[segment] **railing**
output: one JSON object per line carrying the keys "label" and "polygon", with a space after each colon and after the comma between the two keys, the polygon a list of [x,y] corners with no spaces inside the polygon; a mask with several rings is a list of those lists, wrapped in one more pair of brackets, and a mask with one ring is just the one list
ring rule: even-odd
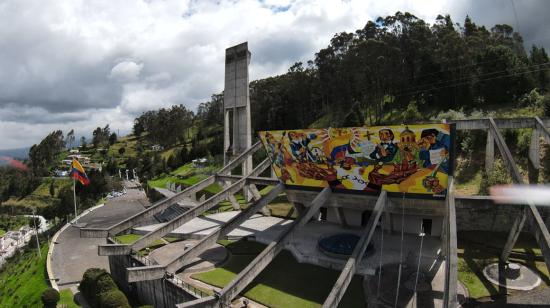
{"label": "railing", "polygon": [[174,275],[173,277],[167,279],[171,281],[175,284],[175,285],[183,289],[190,294],[198,298],[201,298],[209,296],[210,294],[190,284],[185,282],[178,277]]}
{"label": "railing", "polygon": [[140,254],[138,253],[132,255],[135,259],[142,263],[146,266],[149,266],[158,265],[158,263],[152,259],[147,256],[138,255]]}

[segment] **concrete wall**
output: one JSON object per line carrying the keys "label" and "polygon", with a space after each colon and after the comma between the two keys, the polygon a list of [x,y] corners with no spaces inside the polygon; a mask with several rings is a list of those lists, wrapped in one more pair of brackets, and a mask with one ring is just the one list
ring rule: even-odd
{"label": "concrete wall", "polygon": [[110,271],[113,278],[121,290],[130,297],[138,300],[143,305],[148,304],[157,307],[175,307],[176,304],[197,299],[169,280],[165,279],[161,279],[132,283],[128,283],[126,277],[126,268],[134,266],[142,266],[144,265],[130,256],[122,255],[124,256],[109,256]]}
{"label": "concrete wall", "polygon": [[[494,203],[486,196],[457,196],[456,200],[457,231],[471,231],[475,230],[505,232],[509,231],[514,219],[519,213],[519,207],[510,205],[498,205]],[[411,217],[406,220],[406,232],[419,233],[422,218],[432,218],[432,234],[437,236],[441,232],[442,220],[445,214],[445,204],[443,200],[432,200],[412,199],[390,198],[390,205],[385,209],[392,214],[394,230],[400,230],[401,218],[401,205],[404,204],[406,217]],[[338,223],[337,207],[341,207],[344,211],[347,224],[351,227],[361,226],[362,212],[368,210],[372,210],[377,197],[364,195],[333,193],[327,204],[327,221]],[[304,204],[308,204],[318,192],[312,191],[287,190],[287,195],[290,201]],[[544,220],[550,222],[550,211],[540,207],[539,211]],[[387,218],[383,215],[382,220]]]}
{"label": "concrete wall", "polygon": [[509,231],[515,219],[520,212],[520,208],[517,206],[505,205],[496,205],[487,196],[474,196],[466,198],[465,197],[455,199],[457,231],[472,231],[476,230],[505,232]]}

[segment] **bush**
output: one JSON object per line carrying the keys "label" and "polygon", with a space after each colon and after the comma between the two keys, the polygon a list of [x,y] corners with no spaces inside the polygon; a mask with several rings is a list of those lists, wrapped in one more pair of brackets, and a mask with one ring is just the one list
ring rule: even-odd
{"label": "bush", "polygon": [[546,116],[550,116],[550,94],[546,94],[542,100],[541,102],[544,110],[544,115]]}
{"label": "bush", "polygon": [[102,293],[99,297],[99,307],[102,308],[130,308],[130,306],[126,297],[121,291],[117,289],[118,290],[113,290]]}
{"label": "bush", "polygon": [[95,293],[98,300],[101,294],[110,291],[114,290],[118,290],[118,288],[111,276],[107,273],[104,273],[98,277],[97,276],[95,289],[96,293]]}
{"label": "bush", "polygon": [[93,306],[96,302],[96,295],[98,294],[97,289],[97,281],[100,276],[107,274],[107,272],[103,269],[95,268],[91,268],[86,270],[80,283],[79,288],[83,295]]}
{"label": "bush", "polygon": [[58,291],[52,288],[48,288],[42,293],[41,298],[42,301],[44,305],[44,307],[55,307],[57,306],[57,302],[60,300],[60,296]]}
{"label": "bush", "polygon": [[506,167],[500,159],[496,159],[494,163],[492,173],[488,174],[484,171],[482,171],[482,178],[480,183],[479,194],[482,195],[489,195],[489,188],[495,185],[503,184],[507,184],[511,183],[511,178],[508,171]]}

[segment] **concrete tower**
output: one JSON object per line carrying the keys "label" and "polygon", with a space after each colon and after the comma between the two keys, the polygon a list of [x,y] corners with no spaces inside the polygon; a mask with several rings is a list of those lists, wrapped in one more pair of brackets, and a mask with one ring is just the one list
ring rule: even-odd
{"label": "concrete tower", "polygon": [[[243,152],[251,146],[252,139],[251,124],[251,115],[249,95],[249,87],[248,66],[250,62],[251,54],[248,50],[247,42],[226,49],[225,64],[224,110],[224,165],[228,163],[233,157]],[[252,170],[252,159],[251,157],[243,163],[242,170],[244,175]]]}

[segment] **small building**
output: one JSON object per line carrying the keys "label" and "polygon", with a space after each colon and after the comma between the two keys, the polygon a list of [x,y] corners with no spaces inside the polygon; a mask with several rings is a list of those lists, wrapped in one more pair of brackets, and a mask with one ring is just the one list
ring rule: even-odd
{"label": "small building", "polygon": [[199,158],[197,159],[193,159],[192,162],[194,167],[197,168],[204,168],[206,165],[208,161],[206,158]]}
{"label": "small building", "polygon": [[59,177],[67,177],[69,174],[69,172],[65,170],[55,170],[54,172],[54,176]]}
{"label": "small building", "polygon": [[79,149],[71,149],[68,151],[72,154],[78,154],[79,153]]}
{"label": "small building", "polygon": [[151,149],[154,151],[161,151],[165,148],[162,145],[156,144],[152,146],[151,145]]}

